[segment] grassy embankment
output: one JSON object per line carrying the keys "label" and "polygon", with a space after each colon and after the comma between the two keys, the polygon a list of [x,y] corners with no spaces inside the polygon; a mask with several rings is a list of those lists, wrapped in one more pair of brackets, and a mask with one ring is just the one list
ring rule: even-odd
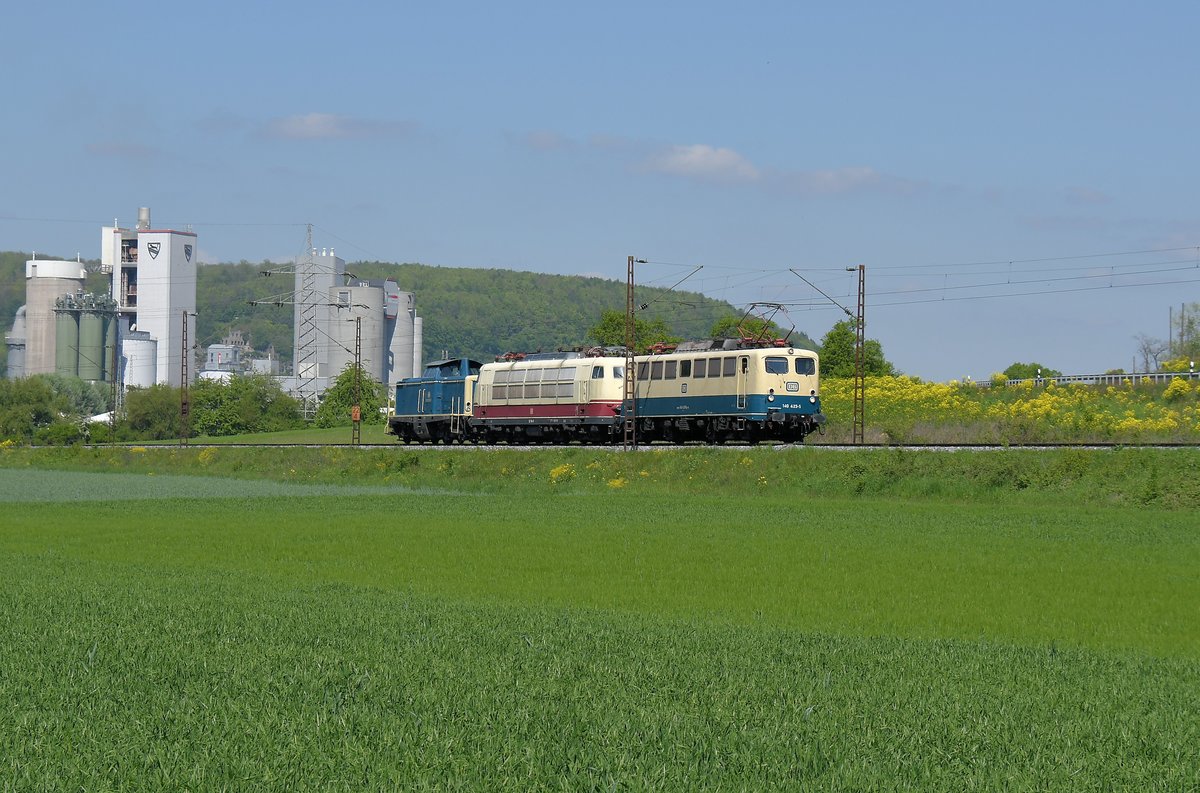
{"label": "grassy embankment", "polygon": [[0,756],[13,786],[140,787],[678,787],[682,786],[961,789],[966,787],[1183,789],[1200,784],[1200,629],[1200,544],[1194,524],[1200,454],[1191,450],[964,454],[694,451],[625,455],[589,450],[449,454],[339,449],[209,450],[11,450],[0,453],[0,596],[10,633],[0,652]]}

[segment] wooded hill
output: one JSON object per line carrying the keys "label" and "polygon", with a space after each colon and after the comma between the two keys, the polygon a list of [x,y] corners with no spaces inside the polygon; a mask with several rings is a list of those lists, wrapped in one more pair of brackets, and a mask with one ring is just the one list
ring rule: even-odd
{"label": "wooded hill", "polygon": [[[588,344],[587,334],[606,310],[625,311],[626,283],[593,277],[544,274],[494,269],[457,268],[377,262],[348,262],[347,270],[359,279],[393,278],[403,291],[415,292],[417,313],[423,318],[425,360],[435,359],[445,351],[451,356],[468,355],[486,361],[503,352],[547,350]],[[292,305],[248,304],[293,292],[295,278],[289,274],[265,276],[261,273],[282,268],[278,263],[201,265],[197,272],[198,343],[203,347],[220,341],[230,330],[240,329],[258,351],[273,347],[284,360],[292,359]],[[741,309],[695,292],[637,287],[636,301],[647,306],[638,316],[648,320],[662,319],[682,338],[706,337],[718,318],[743,315]],[[24,302],[24,253],[1,253],[0,258],[0,326],[9,331],[16,308]],[[94,273],[87,284],[91,290],[108,293],[107,278]],[[815,346],[809,338],[798,330],[792,338],[798,346]]]}

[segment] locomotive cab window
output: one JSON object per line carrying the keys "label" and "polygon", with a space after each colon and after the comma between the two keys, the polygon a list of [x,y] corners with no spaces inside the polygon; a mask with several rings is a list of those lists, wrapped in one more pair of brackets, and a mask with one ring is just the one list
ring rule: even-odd
{"label": "locomotive cab window", "polygon": [[771,374],[787,374],[789,369],[787,358],[780,356],[769,356],[764,359],[766,373]]}
{"label": "locomotive cab window", "polygon": [[625,379],[625,371],[624,367],[620,366],[616,366],[612,368],[612,375],[614,379]]}
{"label": "locomotive cab window", "polygon": [[592,379],[602,379],[604,376],[604,366],[594,366],[592,369]]}
{"label": "locomotive cab window", "polygon": [[796,358],[794,364],[796,374],[805,375],[816,375],[816,363],[814,359],[810,358]]}

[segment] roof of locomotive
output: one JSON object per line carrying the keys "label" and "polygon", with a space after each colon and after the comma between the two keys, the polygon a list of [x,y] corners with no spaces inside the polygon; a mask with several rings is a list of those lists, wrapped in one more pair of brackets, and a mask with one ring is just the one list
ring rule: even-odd
{"label": "roof of locomotive", "polygon": [[739,339],[706,339],[680,342],[676,345],[663,345],[639,356],[650,355],[693,354],[715,352],[776,352],[786,349],[792,353],[803,353],[818,356],[816,351],[794,345],[782,343],[778,340],[768,343],[746,343]]}

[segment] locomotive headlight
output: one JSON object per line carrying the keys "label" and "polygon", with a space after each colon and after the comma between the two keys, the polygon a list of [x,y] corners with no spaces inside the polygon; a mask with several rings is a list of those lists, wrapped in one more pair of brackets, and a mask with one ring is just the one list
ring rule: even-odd
{"label": "locomotive headlight", "polygon": [[810,396],[809,400],[811,404],[812,402],[814,405],[816,401],[816,397],[814,396]]}
{"label": "locomotive headlight", "polygon": [[773,402],[775,398],[773,389],[769,389],[768,397],[767,398],[769,402]]}

